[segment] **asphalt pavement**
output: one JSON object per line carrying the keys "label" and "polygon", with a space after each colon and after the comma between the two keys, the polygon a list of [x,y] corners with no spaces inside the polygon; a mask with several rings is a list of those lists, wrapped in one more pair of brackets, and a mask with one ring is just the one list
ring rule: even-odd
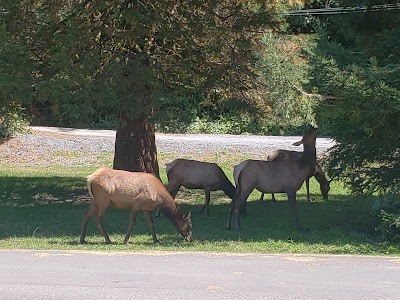
{"label": "asphalt pavement", "polygon": [[0,299],[27,299],[31,300],[48,299],[216,299],[339,299],[400,299],[400,257],[313,255],[296,255],[226,254],[150,252],[143,253],[123,252],[48,251],[0,251]]}

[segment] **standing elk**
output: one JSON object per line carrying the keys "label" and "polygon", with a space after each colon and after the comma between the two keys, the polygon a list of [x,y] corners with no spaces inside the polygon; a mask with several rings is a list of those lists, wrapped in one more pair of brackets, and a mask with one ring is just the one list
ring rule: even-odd
{"label": "standing elk", "polygon": [[181,159],[177,159],[166,165],[166,171],[168,179],[168,183],[166,187],[174,199],[181,186],[190,189],[204,189],[205,193],[205,203],[199,212],[202,212],[205,208],[207,218],[209,215],[210,191],[222,190],[231,200],[235,193],[235,188],[222,170],[217,164],[192,160]]}
{"label": "standing elk", "polygon": [[127,244],[131,234],[133,226],[136,221],[136,215],[139,210],[143,210],[146,221],[150,229],[154,243],[158,242],[151,214],[151,211],[157,208],[162,210],[165,215],[171,220],[181,235],[188,241],[192,241],[192,225],[190,217],[190,213],[183,215],[176,203],[159,179],[149,173],[124,171],[105,168],[101,168],[96,171],[87,178],[87,183],[88,189],[91,199],[90,205],[83,218],[81,230],[80,243],[85,243],[85,237],[87,224],[90,217],[94,216],[99,229],[104,237],[107,244],[111,243],[110,239],[104,227],[103,221],[106,210],[110,205],[114,207],[129,209],[131,210],[130,221],[127,232],[123,243]]}
{"label": "standing elk", "polygon": [[316,165],[316,129],[311,127],[300,141],[294,143],[295,146],[303,145],[304,150],[300,158],[296,160],[290,159],[286,159],[270,161],[266,161],[248,160],[239,175],[238,182],[233,200],[231,202],[228,214],[226,228],[230,230],[233,211],[236,210],[236,228],[241,230],[240,221],[240,215],[243,208],[248,197],[254,188],[265,193],[286,193],[291,209],[295,225],[299,228],[299,223],[296,200],[296,193],[300,188],[305,180],[314,172]]}
{"label": "standing elk", "polygon": [[[324,200],[328,200],[328,193],[330,189],[330,183],[331,181],[327,179],[324,172],[317,162],[314,172],[305,180],[306,186],[307,195],[307,199],[310,203],[310,199],[309,180],[313,175],[320,185],[320,189],[322,196]],[[267,161],[270,161],[284,159],[292,159],[297,160],[302,156],[302,152],[279,149],[271,152],[267,155]],[[238,185],[238,181],[239,175],[241,171],[247,163],[249,161],[244,161],[234,167],[233,177],[234,177],[236,187]],[[264,193],[261,193],[260,201],[264,201]],[[276,202],[275,196],[273,192],[272,195],[272,201]]]}

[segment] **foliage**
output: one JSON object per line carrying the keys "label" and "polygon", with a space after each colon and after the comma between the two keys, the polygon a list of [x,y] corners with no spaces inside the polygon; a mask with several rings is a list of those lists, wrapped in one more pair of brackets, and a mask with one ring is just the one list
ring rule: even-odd
{"label": "foliage", "polygon": [[240,118],[231,117],[227,115],[221,115],[218,120],[200,119],[198,118],[187,127],[185,131],[188,133],[197,133],[220,134],[238,134],[253,133],[259,131],[251,127],[256,125],[252,123],[250,119],[243,116]]}
{"label": "foliage", "polygon": [[374,208],[377,214],[380,219],[380,223],[378,225],[376,229],[386,240],[393,242],[400,242],[400,194],[390,194],[382,197],[377,200],[374,205]]}
{"label": "foliage", "polygon": [[[344,29],[334,32],[321,31],[316,53],[313,61],[314,85],[317,92],[323,95],[332,95],[331,99],[327,99],[317,109],[317,121],[325,131],[337,141],[337,145],[332,150],[327,160],[327,168],[331,175],[345,182],[354,192],[371,194],[376,193],[384,194],[389,192],[398,193],[400,186],[400,154],[399,150],[400,138],[398,131],[400,124],[400,65],[399,57],[400,40],[392,38],[400,34],[400,17],[392,12],[371,12],[360,15],[360,18],[331,16],[331,19],[339,18],[353,25],[348,31]],[[374,27],[363,27],[366,21],[371,19],[375,20]]]}
{"label": "foliage", "polygon": [[[29,118],[23,108],[21,103],[26,103],[30,98],[32,91],[30,76],[30,71],[33,65],[30,63],[26,54],[26,49],[20,45],[14,45],[10,42],[11,38],[7,32],[5,22],[0,17],[0,105],[0,139],[9,137],[18,132],[26,132]],[[20,66],[19,68],[15,66]]]}
{"label": "foliage", "polygon": [[[131,3],[120,1],[109,3],[98,1],[71,1],[65,0],[49,4],[45,1],[23,2],[6,1],[5,7],[9,13],[3,18],[7,31],[12,38],[10,45],[26,46],[28,56],[37,66],[32,71],[31,85],[35,86],[31,99],[33,107],[41,110],[42,115],[52,115],[52,122],[78,126],[89,124],[88,120],[111,121],[110,115],[118,118],[121,113],[136,116],[154,113],[167,106],[178,104],[179,108],[185,107],[185,100],[195,98],[198,103],[202,101],[218,102],[222,99],[235,98],[251,102],[251,93],[246,92],[254,86],[251,80],[254,72],[252,65],[254,47],[258,44],[258,37],[265,27],[279,27],[283,17],[264,13],[281,9],[281,4],[276,3],[268,4],[264,1],[193,1],[176,3],[172,1],[142,1]],[[179,92],[178,102],[173,97]],[[162,118],[163,114],[155,114]]]}
{"label": "foliage", "polygon": [[180,93],[177,92],[169,97],[164,97],[159,99],[160,108],[155,113],[154,118],[156,125],[157,131],[162,132],[171,132],[180,133],[184,132],[189,125],[196,117],[199,111],[201,104],[199,104],[199,99],[200,95],[193,94],[189,95]]}
{"label": "foliage", "polygon": [[260,73],[261,80],[264,86],[263,90],[265,94],[262,101],[259,105],[263,106],[264,110],[271,112],[265,121],[271,127],[279,127],[283,129],[297,127],[306,124],[315,124],[314,115],[314,109],[318,103],[318,99],[303,91],[303,87],[308,85],[310,77],[310,65],[304,54],[307,49],[312,47],[313,43],[312,38],[302,35],[287,35],[268,33],[263,37],[263,48],[260,54],[258,66]]}
{"label": "foliage", "polygon": [[10,137],[16,133],[22,133],[26,132],[29,124],[28,119],[20,105],[14,103],[10,103],[7,107],[4,106],[0,108],[0,140],[6,138]]}

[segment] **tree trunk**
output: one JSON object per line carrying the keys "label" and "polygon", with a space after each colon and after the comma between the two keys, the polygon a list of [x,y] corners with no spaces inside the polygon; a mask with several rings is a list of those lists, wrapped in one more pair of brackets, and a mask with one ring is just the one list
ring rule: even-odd
{"label": "tree trunk", "polygon": [[137,171],[151,173],[160,179],[157,155],[157,151],[155,141],[155,129],[153,124],[149,120],[148,116],[142,114],[141,116],[133,118],[124,115],[121,117],[121,121],[117,128],[116,135],[114,159],[113,168],[116,169],[130,171]]}

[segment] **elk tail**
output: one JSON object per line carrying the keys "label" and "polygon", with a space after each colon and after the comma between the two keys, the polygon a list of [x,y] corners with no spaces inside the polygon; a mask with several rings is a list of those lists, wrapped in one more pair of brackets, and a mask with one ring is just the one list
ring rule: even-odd
{"label": "elk tail", "polygon": [[94,196],[92,191],[92,187],[90,186],[92,186],[93,176],[89,176],[88,178],[87,176],[87,186],[89,194],[91,199],[94,200]]}

